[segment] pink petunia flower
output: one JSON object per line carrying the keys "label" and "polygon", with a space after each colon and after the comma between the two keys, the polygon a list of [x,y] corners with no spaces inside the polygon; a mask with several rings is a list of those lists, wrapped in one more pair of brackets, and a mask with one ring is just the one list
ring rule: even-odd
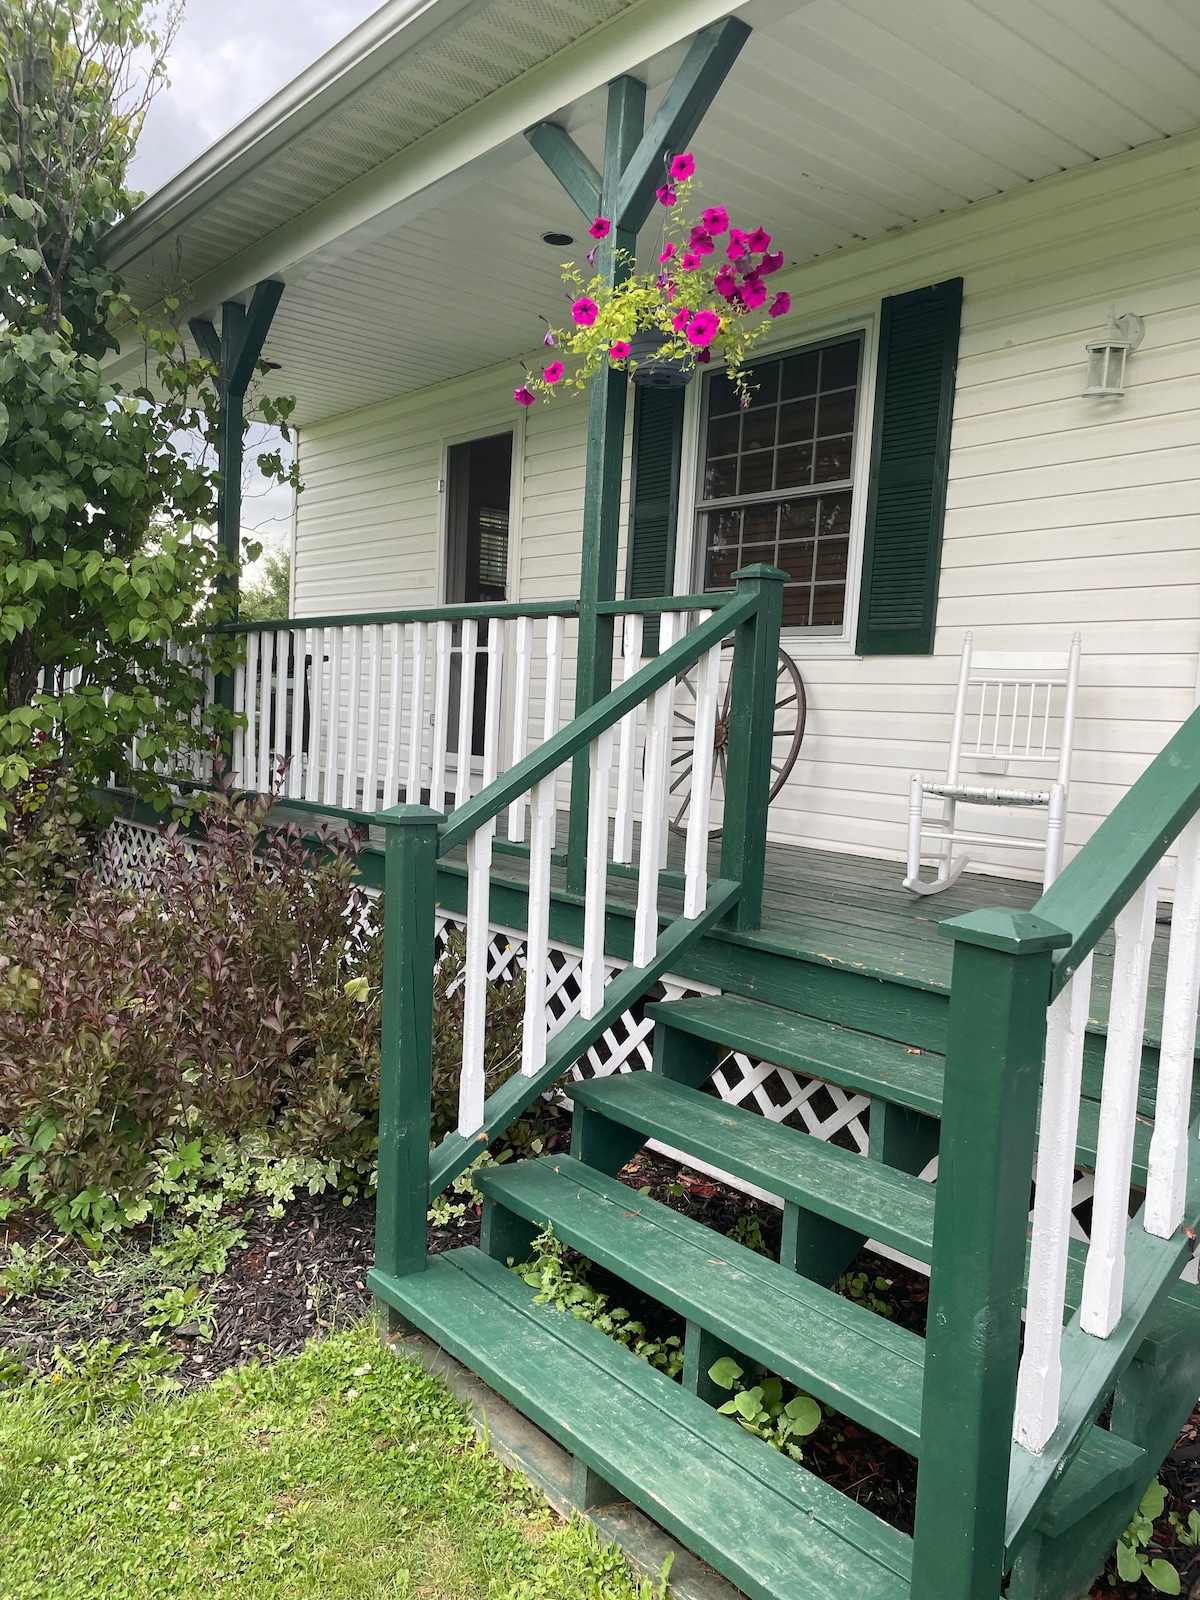
{"label": "pink petunia flower", "polygon": [[728,214],[726,208],[718,206],[705,209],[702,215],[703,226],[709,234],[716,236],[725,232],[729,225]]}
{"label": "pink petunia flower", "polygon": [[767,251],[771,243],[771,236],[760,227],[748,235],[747,242],[751,250],[755,253],[761,253]]}
{"label": "pink petunia flower", "polygon": [[691,247],[695,254],[702,257],[712,254],[715,247],[712,237],[702,230],[694,233],[691,242]]}
{"label": "pink petunia flower", "polygon": [[740,234],[738,230],[731,230],[730,241],[726,247],[726,256],[728,261],[735,262],[744,258],[748,253],[748,246],[744,235]]}
{"label": "pink petunia flower", "polygon": [[676,243],[668,241],[662,253],[658,259],[659,263],[662,264],[670,260],[676,254]]}
{"label": "pink petunia flower", "polygon": [[736,275],[732,266],[727,264],[719,268],[714,277],[713,284],[715,291],[727,300],[731,300],[737,291],[737,284]]}
{"label": "pink petunia flower", "polygon": [[677,198],[676,189],[665,183],[656,190],[656,197],[661,205],[668,207],[675,205]]}
{"label": "pink petunia flower", "polygon": [[741,297],[747,309],[753,310],[763,305],[767,298],[767,288],[757,276],[748,276],[741,285]]}
{"label": "pink petunia flower", "polygon": [[564,365],[557,360],[544,367],[542,376],[547,384],[552,385],[560,381],[564,374]]}
{"label": "pink petunia flower", "polygon": [[684,332],[691,317],[691,313],[687,307],[681,307],[676,313],[672,320],[672,326],[675,332],[680,333]]}
{"label": "pink petunia flower", "polygon": [[589,327],[594,324],[599,314],[599,309],[596,303],[588,297],[581,297],[573,303],[571,310],[573,319],[577,326]]}
{"label": "pink petunia flower", "polygon": [[695,160],[691,153],[679,153],[672,158],[669,168],[669,174],[671,179],[676,182],[687,181],[695,173]]}
{"label": "pink petunia flower", "polygon": [[626,341],[616,341],[610,346],[608,354],[611,360],[618,361],[627,359],[631,353],[631,344]]}
{"label": "pink petunia flower", "polygon": [[784,264],[784,256],[783,251],[764,254],[758,268],[759,272],[764,275],[770,274],[780,269]]}
{"label": "pink petunia flower", "polygon": [[720,318],[715,312],[705,309],[698,311],[690,320],[685,330],[688,343],[698,347],[705,347],[709,345],[720,329]]}
{"label": "pink petunia flower", "polygon": [[773,318],[784,315],[790,310],[791,304],[790,294],[786,291],[780,291],[774,298],[768,309],[768,315]]}
{"label": "pink petunia flower", "polygon": [[680,268],[684,271],[689,271],[694,270],[700,266],[702,257],[693,250],[688,250],[680,259]]}
{"label": "pink petunia flower", "polygon": [[528,407],[534,404],[535,396],[527,385],[521,385],[514,390],[513,398],[518,404]]}
{"label": "pink petunia flower", "polygon": [[610,219],[597,216],[588,231],[593,238],[601,240],[609,235],[612,225]]}

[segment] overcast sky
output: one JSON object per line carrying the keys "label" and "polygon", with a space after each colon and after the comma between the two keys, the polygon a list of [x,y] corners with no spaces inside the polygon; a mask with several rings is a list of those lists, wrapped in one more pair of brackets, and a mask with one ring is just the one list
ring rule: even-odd
{"label": "overcast sky", "polygon": [[155,100],[148,115],[130,176],[133,186],[151,193],[193,160],[217,139],[314,61],[376,9],[380,0],[186,0],[185,17],[168,59],[170,86]]}
{"label": "overcast sky", "polygon": [[[130,185],[150,194],[199,156],[203,151],[336,43],[377,8],[380,0],[187,0],[183,23],[168,57],[169,87],[158,95],[148,114],[130,173]],[[287,540],[291,512],[291,490],[269,486],[252,470],[244,502],[243,531],[274,545]],[[253,428],[247,443],[248,460],[268,443],[263,428]]]}

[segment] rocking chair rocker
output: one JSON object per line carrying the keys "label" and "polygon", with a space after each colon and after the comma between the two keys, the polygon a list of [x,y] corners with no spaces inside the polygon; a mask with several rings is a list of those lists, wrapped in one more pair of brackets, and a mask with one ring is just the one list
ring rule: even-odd
{"label": "rocking chair rocker", "polygon": [[[931,782],[916,772],[910,782],[906,889],[925,896],[950,888],[968,864],[970,856],[953,854],[956,842],[1006,849],[1044,850],[1043,885],[1048,886],[1061,870],[1081,647],[1080,634],[1074,634],[1069,652],[1050,653],[975,652],[970,631],[964,640],[945,779]],[[962,804],[1046,810],[1047,826],[1044,847],[1035,839],[970,831],[957,827],[957,808]],[[963,783],[959,775],[965,757],[980,774],[1008,775],[1011,765],[1053,775],[1026,787]],[[943,817],[928,822],[923,817],[926,797],[943,800]],[[925,881],[920,877],[922,860],[936,860],[936,876]]]}

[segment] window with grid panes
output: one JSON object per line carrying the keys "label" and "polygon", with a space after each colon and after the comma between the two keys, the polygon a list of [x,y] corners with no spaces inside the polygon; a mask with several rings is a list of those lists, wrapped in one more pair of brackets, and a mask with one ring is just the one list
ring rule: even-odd
{"label": "window with grid panes", "polygon": [[830,634],[842,632],[845,615],[862,337],[856,336],[753,364],[751,404],[743,409],[730,381],[721,372],[706,376],[704,446],[697,507],[705,589],[727,589],[737,568],[766,561],[786,571],[783,626]]}

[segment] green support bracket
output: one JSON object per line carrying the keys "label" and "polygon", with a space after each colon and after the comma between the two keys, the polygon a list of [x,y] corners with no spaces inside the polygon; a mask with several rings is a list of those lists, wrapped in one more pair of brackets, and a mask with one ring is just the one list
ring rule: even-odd
{"label": "green support bracket", "polygon": [[1070,944],[1070,934],[1032,913],[991,909],[941,924],[940,932],[955,939],[942,1113],[942,1133],[926,1345],[918,1486],[911,1593],[922,1600],[996,1600],[1003,1576],[1012,1422],[1020,1341],[1028,1208],[1053,952]]}
{"label": "green support bracket", "polygon": [[390,1277],[400,1277],[425,1269],[429,1191],[436,883],[439,813],[427,807],[405,805],[383,812],[375,819],[386,828],[384,954],[375,1268]]}

